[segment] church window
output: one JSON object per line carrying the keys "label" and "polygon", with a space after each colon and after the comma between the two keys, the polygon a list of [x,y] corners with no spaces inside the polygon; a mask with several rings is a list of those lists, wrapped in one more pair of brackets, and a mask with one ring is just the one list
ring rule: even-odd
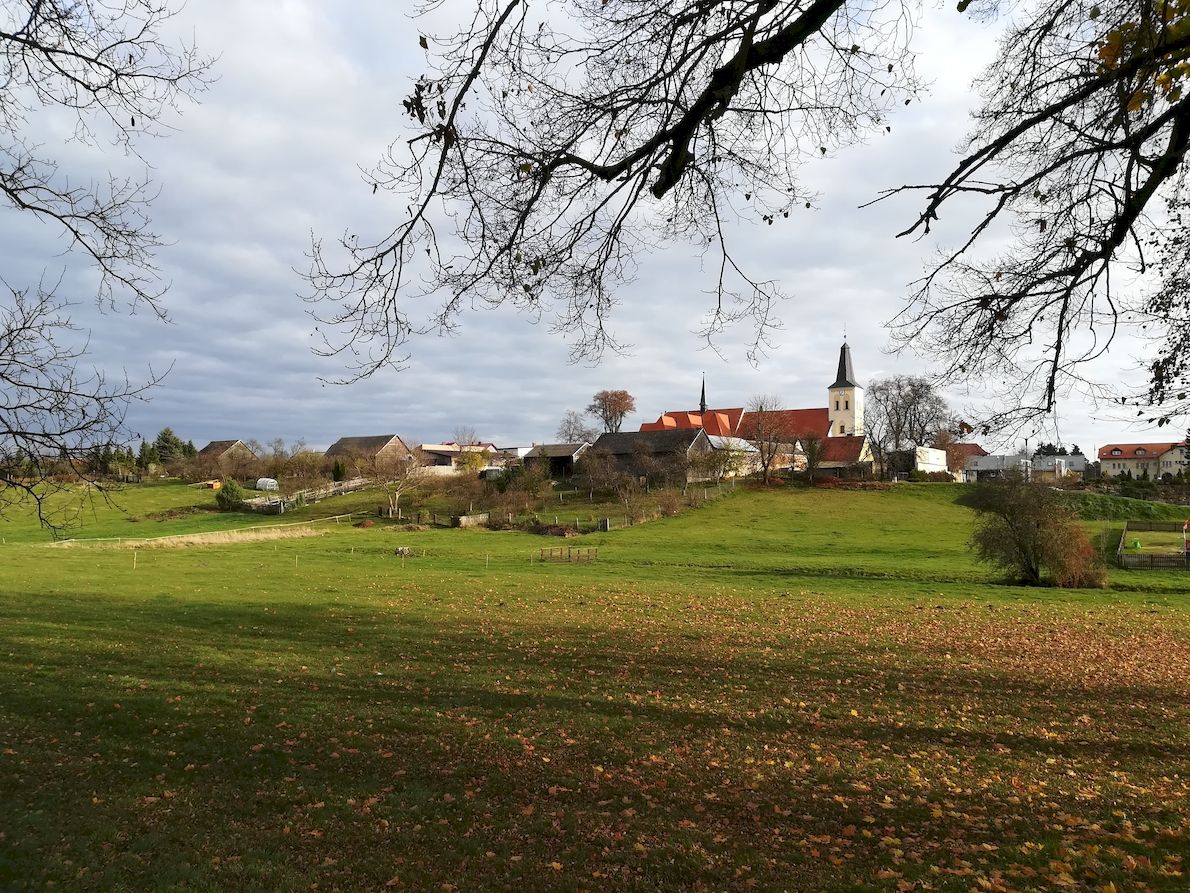
{"label": "church window", "polygon": [[845,400],[844,403],[844,409],[849,409],[849,400]]}
{"label": "church window", "polygon": [[835,400],[835,409],[838,410],[839,408],[839,401],[837,400]]}

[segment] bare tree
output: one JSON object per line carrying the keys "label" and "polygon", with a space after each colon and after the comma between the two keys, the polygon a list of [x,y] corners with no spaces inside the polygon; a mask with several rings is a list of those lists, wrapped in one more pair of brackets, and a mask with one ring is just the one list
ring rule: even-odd
{"label": "bare tree", "polygon": [[10,288],[10,305],[0,305],[0,513],[13,502],[30,500],[42,524],[56,529],[75,520],[83,505],[77,501],[50,497],[63,489],[62,478],[89,476],[89,458],[94,450],[124,443],[124,420],[129,401],[143,396],[147,384],[133,385],[127,379],[110,383],[100,371],[79,369],[83,349],[63,345],[58,339],[73,330],[62,305],[42,290],[33,295]]}
{"label": "bare tree", "polygon": [[756,448],[764,483],[768,483],[775,463],[780,456],[792,456],[795,448],[796,435],[789,428],[785,415],[781,410],[781,401],[779,397],[769,394],[762,394],[752,397],[748,404],[745,417],[746,422],[741,431],[746,440]]}
{"label": "bare tree", "polygon": [[[164,42],[158,34],[172,13],[160,0],[120,0],[114,3],[12,0],[0,6],[0,207],[49,224],[64,236],[68,249],[84,257],[98,273],[96,299],[101,307],[145,307],[163,318],[162,287],[152,257],[161,239],[149,228],[147,207],[153,191],[148,182],[114,178],[103,184],[72,176],[25,133],[27,122],[45,108],[71,116],[75,140],[92,145],[113,144],[122,151],[134,151],[137,138],[164,132],[159,119],[185,96],[204,87],[209,64],[191,47]],[[143,397],[155,379],[140,383],[108,381],[101,372],[79,368],[87,347],[70,323],[70,301],[55,297],[56,286],[10,285],[0,302],[0,459],[6,484],[34,499],[44,524],[60,523],[46,514],[45,487],[50,462],[61,462],[80,472],[76,458],[97,442],[124,443],[129,437],[122,424],[129,401]]]}
{"label": "bare tree", "polygon": [[[473,20],[455,36],[419,39],[432,63],[404,103],[411,127],[370,174],[370,187],[394,192],[401,217],[379,237],[347,232],[336,248],[314,243],[309,280],[327,354],[344,354],[354,377],[403,362],[410,336],[452,328],[469,305],[507,303],[533,314],[552,314],[558,329],[573,335],[574,355],[589,356],[618,345],[606,326],[618,286],[633,276],[639,256],[670,240],[688,240],[707,251],[716,280],[703,331],[709,338],[733,321],[748,320],[755,333],[751,355],[764,350],[778,287],[737,264],[724,226],[738,216],[776,225],[810,201],[798,179],[800,164],[887,127],[890,108],[916,97],[906,7],[892,3],[847,4],[840,0],[577,0],[561,5],[479,0]],[[991,19],[1009,7],[998,57],[978,84],[983,98],[962,158],[949,174],[900,188],[925,191],[924,208],[903,234],[927,233],[956,196],[987,200],[986,214],[930,268],[898,323],[903,342],[931,351],[951,380],[1003,379],[1012,405],[999,421],[1045,413],[1109,346],[1120,325],[1148,326],[1150,387],[1136,396],[1158,424],[1190,409],[1190,297],[1184,168],[1190,135],[1188,10],[1166,0],[1040,1],[1023,6],[995,0],[962,0],[959,8]],[[1115,286],[1131,269],[1156,274],[1153,291]],[[982,251],[989,235],[1008,229],[1017,239],[1007,252]]]}
{"label": "bare tree", "polygon": [[620,478],[624,476],[618,467],[615,458],[605,450],[592,448],[584,452],[576,462],[576,472],[585,482],[593,499],[594,492],[611,492],[616,490]]}
{"label": "bare tree", "polygon": [[587,413],[599,419],[607,432],[619,432],[627,414],[636,410],[635,398],[626,390],[601,390],[594,395],[591,403],[587,408]]}
{"label": "bare tree", "polygon": [[594,429],[587,423],[583,414],[572,410],[566,412],[559,424],[556,434],[560,442],[569,443],[585,442],[592,443],[598,438],[599,432]]}
{"label": "bare tree", "polygon": [[[418,39],[432,54],[432,70],[418,79],[404,105],[412,131],[393,145],[370,176],[370,186],[398,195],[401,219],[380,238],[347,233],[333,249],[320,241],[313,244],[309,297],[327,335],[322,352],[344,355],[354,377],[404,362],[407,341],[415,334],[453,328],[462,309],[481,301],[552,315],[557,328],[574,336],[573,355],[590,357],[619,344],[606,326],[619,286],[634,275],[638,255],[672,239],[688,241],[708,252],[714,293],[701,329],[709,338],[733,321],[746,320],[754,330],[752,355],[764,350],[779,286],[740,267],[728,243],[726,224],[740,215],[772,226],[811,200],[797,178],[800,164],[884,128],[886,111],[913,94],[916,84],[905,44],[911,22],[898,2],[853,8],[841,0],[679,0],[589,0],[533,6],[519,0],[479,0],[473,20],[454,37]],[[413,310],[424,297],[431,309],[424,316]]]}
{"label": "bare tree", "polygon": [[387,513],[389,518],[399,518],[401,496],[414,490],[422,483],[423,478],[421,473],[426,464],[426,458],[420,449],[412,449],[408,456],[373,456],[367,466],[367,476],[386,493],[388,502]]}
{"label": "bare tree", "polygon": [[954,424],[947,405],[930,380],[921,376],[900,375],[872,382],[866,392],[865,415],[865,429],[876,460],[886,477],[890,464],[890,454],[929,443],[940,430],[947,429]]}
{"label": "bare tree", "polygon": [[824,437],[815,433],[802,434],[799,439],[805,472],[809,483],[813,484],[824,455]]}
{"label": "bare tree", "polygon": [[479,443],[478,435],[476,430],[473,426],[461,424],[455,427],[452,435],[454,443],[458,444],[460,447],[473,445]]}
{"label": "bare tree", "polygon": [[[999,55],[978,83],[983,96],[962,161],[938,183],[911,187],[928,192],[924,209],[905,234],[929,232],[944,206],[957,196],[984,198],[986,210],[957,248],[941,255],[917,287],[912,304],[899,319],[901,340],[932,352],[946,374],[979,381],[1000,378],[1010,406],[998,420],[1029,418],[1051,411],[1060,395],[1072,387],[1101,388],[1084,376],[1088,365],[1107,351],[1121,326],[1135,327],[1151,343],[1149,388],[1137,396],[1159,424],[1187,409],[1190,291],[1186,289],[1187,249],[1185,168],[1190,139],[1190,94],[1186,90],[1190,52],[1190,9],[1161,0],[1108,0],[1091,5],[1055,0],[1040,0],[1009,22]],[[976,251],[978,241],[1000,222],[1010,223],[1015,242],[994,256]],[[1135,285],[1129,272],[1147,271],[1158,284],[1149,292]],[[979,4],[993,12],[998,3]]]}

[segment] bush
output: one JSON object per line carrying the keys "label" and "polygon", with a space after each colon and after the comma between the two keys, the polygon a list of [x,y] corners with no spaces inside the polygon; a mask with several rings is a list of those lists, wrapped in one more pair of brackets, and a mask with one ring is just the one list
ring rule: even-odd
{"label": "bush", "polygon": [[656,494],[657,502],[660,513],[663,517],[672,517],[678,515],[682,509],[682,501],[681,494],[676,491],[667,490]]}
{"label": "bush", "polygon": [[234,511],[240,509],[244,502],[244,490],[236,480],[229,478],[224,478],[220,488],[215,495],[216,503],[221,511]]}
{"label": "bush", "polygon": [[1085,531],[1079,525],[1073,525],[1070,538],[1051,558],[1054,585],[1064,588],[1104,588],[1107,584],[1107,569],[1100,555],[1088,538]]}
{"label": "bush", "polygon": [[977,483],[966,502],[976,510],[976,522],[970,543],[979,560],[998,566],[1012,573],[1015,581],[1028,585],[1044,585],[1043,573],[1049,571],[1052,585],[1069,587],[1082,586],[1103,586],[1106,580],[1106,570],[1072,511],[1064,494],[1046,486],[1031,482],[1015,471],[999,481]]}

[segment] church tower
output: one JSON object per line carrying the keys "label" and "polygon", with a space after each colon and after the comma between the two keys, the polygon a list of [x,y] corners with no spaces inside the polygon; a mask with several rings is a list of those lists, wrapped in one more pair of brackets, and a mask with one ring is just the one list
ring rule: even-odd
{"label": "church tower", "polygon": [[855,380],[849,345],[845,342],[841,345],[836,380],[828,388],[828,412],[830,423],[829,436],[860,435],[864,434],[863,419],[863,394],[862,389]]}

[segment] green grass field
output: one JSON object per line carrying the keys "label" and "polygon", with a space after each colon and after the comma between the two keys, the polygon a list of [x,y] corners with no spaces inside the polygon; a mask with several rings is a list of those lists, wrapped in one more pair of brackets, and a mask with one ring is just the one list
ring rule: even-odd
{"label": "green grass field", "polygon": [[1130,529],[1127,536],[1125,546],[1128,551],[1144,553],[1161,554],[1181,554],[1184,550],[1184,541],[1182,532],[1140,531]]}
{"label": "green grass field", "polygon": [[[971,516],[947,485],[903,485],[886,492],[779,489],[733,493],[679,517],[571,541],[507,532],[320,525],[318,538],[168,549],[56,546],[27,518],[0,524],[0,889],[165,890],[1186,890],[1190,826],[1190,574],[1113,571],[1107,591],[1030,590],[1001,585],[966,553]],[[261,518],[186,511],[211,495],[164,483],[121,493],[122,510],[100,505],[79,536],[142,536],[226,530]],[[600,549],[592,564],[539,563],[538,549],[565,544]],[[308,519],[377,502],[366,494],[302,509]],[[1121,525],[1103,511],[1089,524],[1114,553]]]}

